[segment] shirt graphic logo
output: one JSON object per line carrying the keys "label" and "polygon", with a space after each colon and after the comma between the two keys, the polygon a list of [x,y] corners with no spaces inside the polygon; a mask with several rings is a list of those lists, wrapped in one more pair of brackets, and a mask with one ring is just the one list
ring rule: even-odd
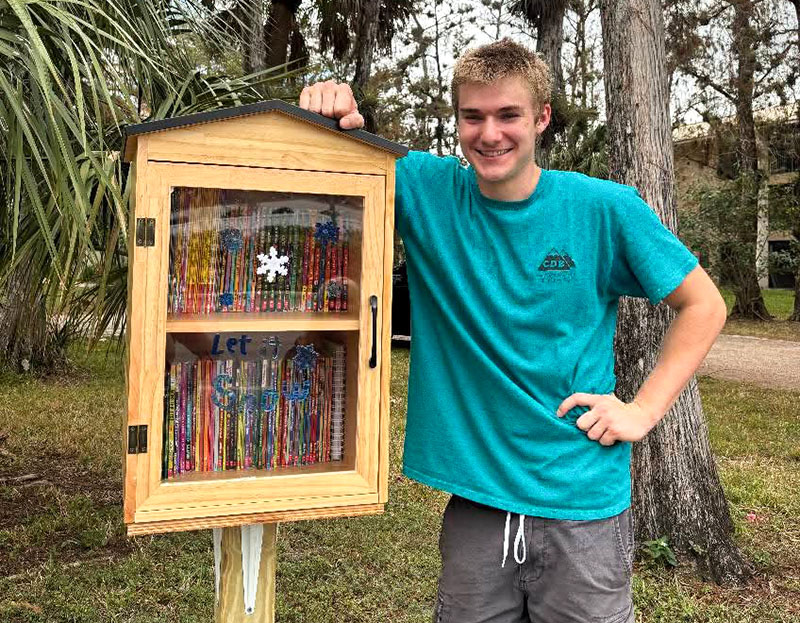
{"label": "shirt graphic logo", "polygon": [[568,271],[573,268],[575,264],[570,255],[563,250],[560,252],[553,248],[548,253],[540,265],[538,271]]}
{"label": "shirt graphic logo", "polygon": [[573,269],[576,265],[574,261],[568,253],[564,250],[559,251],[555,248],[551,248],[538,267],[539,275],[538,279],[540,283],[562,283],[571,281],[575,272]]}

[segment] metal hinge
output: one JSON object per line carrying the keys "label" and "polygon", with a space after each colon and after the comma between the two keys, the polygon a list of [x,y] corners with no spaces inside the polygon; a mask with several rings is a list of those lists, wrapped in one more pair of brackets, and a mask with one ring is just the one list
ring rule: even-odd
{"label": "metal hinge", "polygon": [[148,425],[134,425],[128,427],[128,454],[146,453],[148,449]]}
{"label": "metal hinge", "polygon": [[155,218],[136,218],[136,246],[141,247],[147,247],[154,246],[155,242]]}

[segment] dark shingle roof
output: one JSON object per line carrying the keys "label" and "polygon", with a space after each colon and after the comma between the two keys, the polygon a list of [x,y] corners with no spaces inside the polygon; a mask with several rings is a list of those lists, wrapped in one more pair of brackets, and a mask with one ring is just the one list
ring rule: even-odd
{"label": "dark shingle roof", "polygon": [[272,111],[278,111],[305,121],[343,134],[351,138],[374,146],[399,156],[405,156],[408,151],[406,147],[360,129],[354,130],[342,130],[339,126],[338,121],[303,109],[280,100],[269,100],[251,104],[159,120],[124,126],[124,132],[125,136],[122,151],[125,155],[129,137],[133,137],[143,134],[183,127]]}

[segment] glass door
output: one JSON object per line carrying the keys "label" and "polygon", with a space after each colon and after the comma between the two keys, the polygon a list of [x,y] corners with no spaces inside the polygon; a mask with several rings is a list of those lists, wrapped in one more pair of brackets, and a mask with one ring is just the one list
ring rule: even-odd
{"label": "glass door", "polygon": [[[360,496],[378,490],[374,456],[378,454],[381,335],[384,263],[384,177],[209,165],[149,163],[151,213],[157,214],[156,237],[157,268],[147,267],[147,280],[158,279],[157,299],[146,302],[157,326],[141,355],[155,391],[147,484],[137,511],[162,519],[167,505],[170,518],[197,514],[206,502],[211,514],[218,512],[220,483],[229,481],[228,504],[237,500],[252,513],[254,495],[272,503],[288,497],[319,496],[321,485],[332,494]],[[186,513],[175,510],[185,503]]]}

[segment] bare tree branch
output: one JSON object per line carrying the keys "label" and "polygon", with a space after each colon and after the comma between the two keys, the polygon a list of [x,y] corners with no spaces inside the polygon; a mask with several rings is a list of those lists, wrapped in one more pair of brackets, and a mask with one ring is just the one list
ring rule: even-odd
{"label": "bare tree branch", "polygon": [[713,81],[705,74],[703,74],[690,66],[684,66],[680,68],[680,70],[698,80],[701,87],[709,87],[713,89],[735,104],[736,100],[735,95],[731,93],[723,87]]}

